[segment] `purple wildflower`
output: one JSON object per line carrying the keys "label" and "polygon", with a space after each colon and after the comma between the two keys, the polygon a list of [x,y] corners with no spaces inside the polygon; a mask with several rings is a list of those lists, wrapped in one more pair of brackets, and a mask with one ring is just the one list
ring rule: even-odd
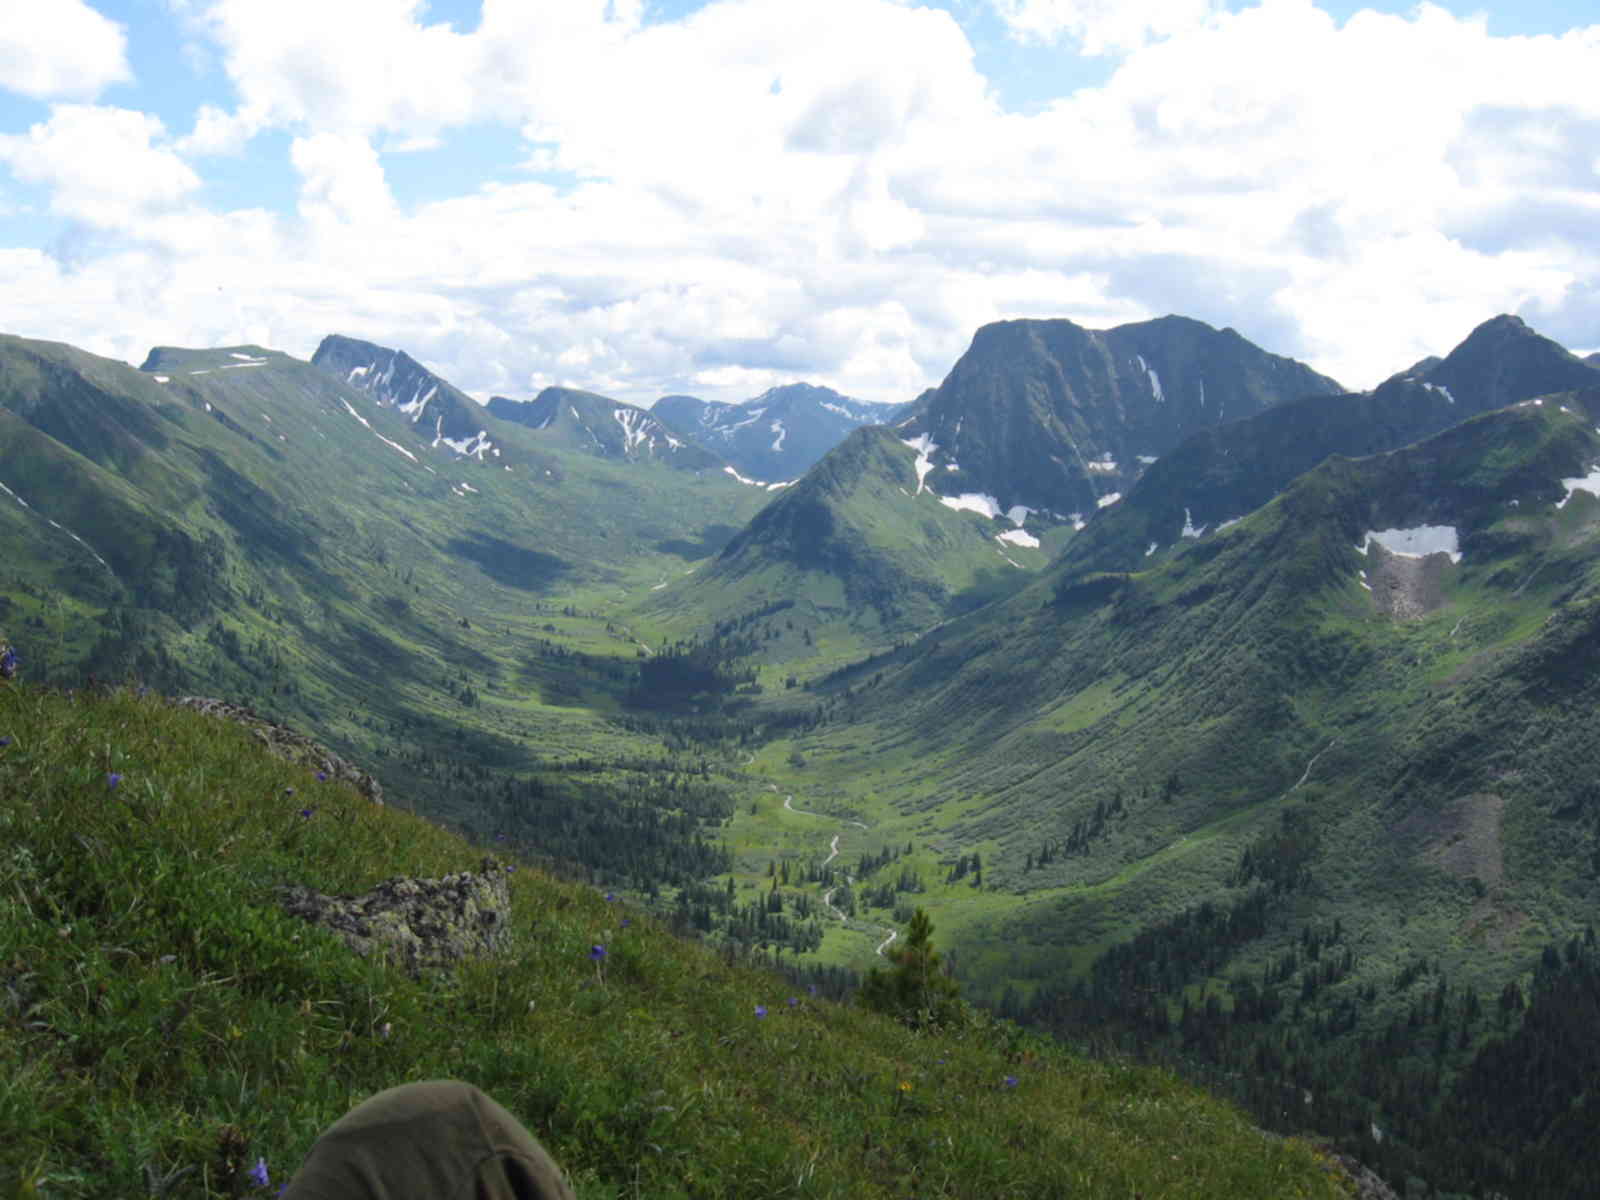
{"label": "purple wildflower", "polygon": [[300,818],[309,820],[315,811],[313,808],[305,808],[299,811]]}
{"label": "purple wildflower", "polygon": [[248,1171],[248,1176],[256,1186],[265,1187],[269,1186],[269,1177],[267,1168],[264,1158],[258,1158],[257,1163]]}
{"label": "purple wildflower", "polygon": [[1004,1086],[1008,1088],[1014,1088],[1018,1086],[1018,1078],[1013,1075],[1008,1075],[1004,1077]]}
{"label": "purple wildflower", "polygon": [[764,1018],[769,1010],[763,1005],[757,1004],[754,1010],[756,1018]]}
{"label": "purple wildflower", "polygon": [[18,665],[18,657],[12,647],[6,646],[0,654],[0,678],[10,679],[14,678]]}
{"label": "purple wildflower", "polygon": [[118,787],[123,779],[123,774],[119,772],[109,772],[106,777],[106,784],[109,789],[114,789]]}
{"label": "purple wildflower", "polygon": [[605,959],[607,953],[605,947],[600,944],[596,944],[591,947],[589,957],[597,963]]}
{"label": "purple wildflower", "polygon": [[10,745],[12,741],[11,737],[5,736],[0,738],[0,749]]}
{"label": "purple wildflower", "polygon": [[316,771],[316,778],[318,782],[326,782],[328,778],[328,773],[323,770]]}
{"label": "purple wildflower", "polygon": [[606,902],[614,902],[616,898],[614,893],[610,892],[607,892],[604,897]]}
{"label": "purple wildflower", "polygon": [[807,988],[808,994],[814,997],[817,995],[817,988],[815,984],[809,984]]}
{"label": "purple wildflower", "polygon": [[624,928],[631,926],[631,918],[623,917],[620,922],[620,926]]}

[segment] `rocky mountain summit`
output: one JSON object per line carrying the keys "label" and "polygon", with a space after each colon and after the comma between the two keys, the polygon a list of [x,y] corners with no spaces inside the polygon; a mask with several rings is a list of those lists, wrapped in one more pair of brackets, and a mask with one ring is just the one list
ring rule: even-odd
{"label": "rocky mountain summit", "polygon": [[1071,553],[1082,569],[1125,570],[1138,566],[1150,545],[1167,546],[1251,513],[1330,455],[1358,457],[1387,452],[1431,436],[1481,413],[1544,395],[1600,386],[1600,373],[1510,315],[1485,321],[1444,358],[1429,358],[1390,378],[1371,392],[1306,397],[1217,428],[1199,431],[1153,466],[1125,500],[1084,531]]}
{"label": "rocky mountain summit", "polygon": [[942,495],[987,497],[991,509],[1003,513],[1018,507],[1085,519],[1126,493],[1147,467],[1193,434],[1301,397],[1338,395],[1340,385],[1297,361],[1262,351],[1232,329],[1217,330],[1199,321],[1170,316],[1104,331],[1087,330],[1068,320],[1013,320],[984,326],[918,415],[902,427],[902,436],[920,446],[927,486]]}
{"label": "rocky mountain summit", "polygon": [[312,364],[336,376],[350,386],[371,396],[380,406],[397,409],[424,435],[430,435],[433,448],[445,447],[459,454],[481,458],[494,447],[484,423],[482,406],[403,352],[339,335],[327,335],[311,358]]}
{"label": "rocky mountain summit", "polygon": [[719,469],[724,465],[718,457],[674,432],[647,410],[599,394],[570,388],[547,386],[531,401],[521,402],[499,396],[492,397],[488,406],[490,414],[522,425],[540,434],[543,439],[559,447],[602,458],[635,461],[658,461],[674,467],[691,470]]}
{"label": "rocky mountain summit", "polygon": [[795,481],[855,429],[869,424],[891,424],[907,415],[910,406],[887,406],[859,401],[827,388],[803,382],[776,387],[740,404],[710,402],[679,394],[658,400],[651,411],[683,436],[725,459],[743,476],[766,483]]}

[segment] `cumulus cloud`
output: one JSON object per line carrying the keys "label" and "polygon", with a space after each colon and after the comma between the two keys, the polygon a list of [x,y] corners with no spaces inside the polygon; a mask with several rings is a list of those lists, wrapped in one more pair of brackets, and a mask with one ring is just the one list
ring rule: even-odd
{"label": "cumulus cloud", "polygon": [[325,225],[365,224],[392,220],[397,210],[378,156],[364,136],[335,133],[320,133],[293,140],[290,150],[291,160],[302,179],[300,213],[311,223]]}
{"label": "cumulus cloud", "polygon": [[1153,40],[1201,26],[1218,7],[1216,0],[994,0],[996,11],[1013,35],[1024,40],[1052,41],[1066,37],[1080,44],[1085,54],[1096,56],[1132,51]]}
{"label": "cumulus cloud", "polygon": [[99,227],[130,227],[154,214],[177,205],[201,184],[197,174],[163,142],[166,135],[162,121],[145,113],[121,108],[71,104],[54,106],[49,119],[33,126],[23,135],[0,135],[0,159],[17,179],[50,188],[52,211]]}
{"label": "cumulus cloud", "polygon": [[[1600,275],[1600,97],[1590,83],[1600,28],[1540,38],[1490,37],[1485,24],[1425,4],[1404,17],[1362,11],[1342,23],[1307,0],[1271,0],[1233,13],[1202,3],[1100,6],[1085,0],[995,0],[1017,35],[1119,55],[1108,79],[1027,114],[1004,111],[954,16],[889,0],[714,0],[681,20],[653,22],[615,0],[485,0],[479,26],[466,32],[432,21],[420,0],[194,0],[190,7],[234,93],[197,111],[191,132],[174,144],[155,119],[120,109],[62,107],[30,131],[0,139],[0,157],[19,180],[47,186],[56,211],[111,232],[62,274],[33,258],[7,263],[36,286],[24,331],[97,345],[106,288],[151,304],[131,325],[161,341],[251,340],[305,354],[331,329],[405,347],[474,392],[522,395],[557,381],[644,403],[670,391],[733,401],[801,376],[871,399],[905,400],[939,379],[987,320],[1062,315],[1099,328],[1176,311],[1225,326],[1358,387],[1452,344],[1489,314],[1516,310],[1576,344],[1594,344],[1592,301]],[[521,135],[527,174],[486,184],[471,177],[427,204],[407,199],[394,155],[452,139],[489,121]],[[252,152],[252,135],[271,128],[289,148],[280,167],[299,185],[295,212],[217,213],[198,207],[195,170],[228,169],[213,153]]]}
{"label": "cumulus cloud", "polygon": [[126,38],[122,28],[80,0],[51,0],[43,5],[35,0],[0,0],[0,87],[39,100],[91,100],[107,86],[133,78],[126,59]]}

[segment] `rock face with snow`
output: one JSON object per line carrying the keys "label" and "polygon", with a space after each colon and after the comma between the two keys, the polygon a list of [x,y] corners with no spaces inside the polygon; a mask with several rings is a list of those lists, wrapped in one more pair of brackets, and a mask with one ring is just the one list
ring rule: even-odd
{"label": "rock face with snow", "polygon": [[1075,553],[1104,571],[1134,569],[1148,544],[1173,545],[1187,528],[1211,529],[1253,511],[1331,455],[1361,457],[1387,452],[1429,437],[1484,412],[1549,393],[1600,387],[1600,373],[1514,317],[1500,316],[1482,324],[1444,358],[1428,358],[1368,392],[1329,397],[1316,396],[1276,406],[1247,419],[1199,432],[1154,465],[1125,500],[1089,527]]}
{"label": "rock face with snow", "polygon": [[656,403],[651,411],[684,437],[720,456],[743,476],[767,483],[796,480],[859,426],[891,423],[906,416],[909,406],[888,406],[857,401],[825,387],[799,383],[776,387],[740,405],[710,402],[687,396],[666,396]]}
{"label": "rock face with snow", "polygon": [[366,393],[380,406],[393,408],[405,415],[416,429],[436,450],[484,459],[493,455],[494,444],[482,418],[483,407],[417,362],[404,352],[338,335],[325,336],[310,362],[358,390]]}
{"label": "rock face with snow", "polygon": [[669,428],[647,410],[591,392],[561,387],[547,387],[531,401],[520,402],[496,395],[488,405],[491,415],[529,427],[550,444],[607,459],[661,462],[674,467],[693,470],[720,469],[723,461]]}
{"label": "rock face with snow", "polygon": [[1198,321],[1171,316],[1103,331],[1087,330],[1067,320],[1013,320],[981,327],[968,350],[906,428],[906,436],[926,435],[933,448],[929,486],[944,495],[987,494],[1003,512],[1018,504],[1059,514],[1093,514],[1107,496],[1125,493],[1146,467],[1192,434],[1301,397],[1337,395],[1339,385],[1298,362],[1263,351],[1230,329],[1219,331]]}

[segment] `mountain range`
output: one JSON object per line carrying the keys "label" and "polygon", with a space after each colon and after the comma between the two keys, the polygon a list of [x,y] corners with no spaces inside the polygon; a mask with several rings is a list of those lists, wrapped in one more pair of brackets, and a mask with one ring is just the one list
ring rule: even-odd
{"label": "mountain range", "polygon": [[[891,416],[799,384],[733,407],[666,398],[649,411],[569,388],[483,407],[399,351],[329,336],[309,364],[257,346],[155,350],[139,370],[57,344],[0,337],[0,502],[8,559],[0,626],[33,677],[71,684],[89,673],[229,696],[312,731],[432,817],[625,887],[728,945],[767,946],[816,974],[866,965],[914,903],[934,914],[968,993],[1019,1019],[1167,1058],[1287,1128],[1316,1128],[1397,1177],[1506,1188],[1541,1162],[1535,1138],[1476,1134],[1487,1094],[1521,1095],[1497,1046],[1512,1035],[1534,1040],[1600,906],[1600,819],[1590,718],[1600,687],[1600,371],[1510,316],[1490,319],[1453,348],[1362,394],[1200,322],[1173,317],[1097,332],[1060,320],[986,325],[940,385]],[[839,418],[831,443],[794,477],[743,455],[799,447],[805,405]]]}
{"label": "mountain range", "polygon": [[893,424],[907,416],[913,406],[873,404],[852,399],[826,387],[797,383],[775,387],[741,404],[714,403],[679,394],[660,398],[650,411],[687,438],[722,457],[746,477],[769,483],[796,481],[851,431],[864,425]]}

